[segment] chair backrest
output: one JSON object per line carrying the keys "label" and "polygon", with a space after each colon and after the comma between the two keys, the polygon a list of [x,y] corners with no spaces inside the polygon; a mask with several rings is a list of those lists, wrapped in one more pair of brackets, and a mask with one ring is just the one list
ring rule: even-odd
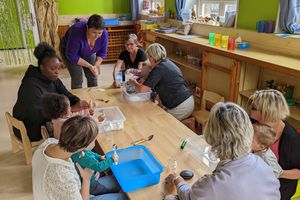
{"label": "chair backrest", "polygon": [[43,139],[45,140],[49,138],[49,134],[47,129],[46,126],[42,125],[41,128],[41,134]]}
{"label": "chair backrest", "polygon": [[[217,103],[219,102],[223,102],[225,101],[224,97],[214,92],[209,91],[205,90],[203,92],[201,103],[201,110],[206,110],[210,111],[211,107]],[[208,109],[208,103],[210,104]]]}
{"label": "chair backrest", "polygon": [[[29,138],[27,134],[27,131],[23,122],[15,118],[8,112],[5,113],[5,114],[8,126],[9,132],[11,139],[12,140],[13,140],[19,144],[22,144],[22,142],[25,146],[25,144],[31,146],[31,144]],[[15,135],[13,129],[13,127],[19,130],[20,132],[22,141],[19,140]]]}

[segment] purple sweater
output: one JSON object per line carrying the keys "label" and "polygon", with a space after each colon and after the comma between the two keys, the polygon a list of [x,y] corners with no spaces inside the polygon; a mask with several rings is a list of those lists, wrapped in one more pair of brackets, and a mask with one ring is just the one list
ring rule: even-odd
{"label": "purple sweater", "polygon": [[108,34],[105,28],[102,33],[101,37],[96,40],[94,48],[91,51],[87,40],[86,34],[87,28],[86,24],[88,23],[85,21],[80,21],[75,24],[69,28],[69,29],[65,35],[66,43],[66,56],[72,63],[77,64],[79,59],[79,58],[86,59],[92,55],[92,54],[96,53],[96,56],[99,57],[105,58],[107,53],[108,43]]}

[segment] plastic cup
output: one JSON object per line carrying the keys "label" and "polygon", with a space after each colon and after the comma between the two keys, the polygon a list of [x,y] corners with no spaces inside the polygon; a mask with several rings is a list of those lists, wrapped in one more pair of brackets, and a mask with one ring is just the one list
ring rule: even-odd
{"label": "plastic cup", "polygon": [[229,37],[230,36],[224,35],[222,37],[222,43],[221,47],[227,49],[228,45],[228,41]]}
{"label": "plastic cup", "polygon": [[215,39],[216,33],[209,33],[209,44],[215,46]]}
{"label": "plastic cup", "polygon": [[229,50],[233,51],[235,48],[235,38],[229,38],[228,41],[228,50]]}
{"label": "plastic cup", "polygon": [[216,34],[215,37],[215,46],[221,46],[221,38],[222,40],[221,34]]}
{"label": "plastic cup", "polygon": [[172,157],[168,159],[168,169],[169,173],[176,173],[177,171],[177,161],[175,157]]}

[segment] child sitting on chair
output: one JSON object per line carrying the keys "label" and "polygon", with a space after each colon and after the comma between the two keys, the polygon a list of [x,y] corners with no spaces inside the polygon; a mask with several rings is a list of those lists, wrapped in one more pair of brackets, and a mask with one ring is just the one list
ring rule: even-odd
{"label": "child sitting on chair", "polygon": [[[60,137],[62,124],[68,119],[74,116],[80,115],[83,116],[91,116],[94,112],[93,108],[88,109],[84,109],[78,112],[71,112],[70,102],[66,96],[60,94],[54,93],[48,93],[43,95],[42,99],[43,107],[44,114],[51,120],[53,128],[53,132],[54,138],[59,139]],[[98,119],[93,118],[97,121],[103,121],[104,117],[103,115],[99,116],[98,115]]]}
{"label": "child sitting on chair", "polygon": [[254,125],[253,123],[254,133],[252,145],[252,149],[253,153],[257,155],[263,159],[273,170],[274,173],[277,178],[292,179],[300,179],[300,169],[283,170],[279,164],[275,155],[269,147],[275,142],[275,136],[276,134],[273,128],[265,124],[261,124],[257,122]]}
{"label": "child sitting on chair", "polygon": [[[108,175],[100,177],[100,172],[103,172],[111,166],[114,162],[118,162],[118,158],[119,159],[117,154],[113,154],[110,158],[106,159],[102,156],[92,151],[87,149],[91,149],[95,146],[93,141],[85,150],[76,153],[71,156],[72,161],[75,163],[79,163],[81,167],[91,169],[95,171],[91,178],[90,185],[90,194],[94,195],[98,195],[110,193],[117,193],[121,190],[118,183],[113,176]],[[78,168],[75,166],[78,173],[80,175]]]}

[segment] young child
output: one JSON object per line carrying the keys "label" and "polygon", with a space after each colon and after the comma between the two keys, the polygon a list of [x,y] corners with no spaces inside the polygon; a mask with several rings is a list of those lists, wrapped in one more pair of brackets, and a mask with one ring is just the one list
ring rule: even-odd
{"label": "young child", "polygon": [[[118,183],[113,176],[108,175],[100,178],[100,172],[103,172],[111,166],[114,162],[118,162],[118,155],[113,153],[112,157],[106,159],[98,154],[88,149],[92,149],[94,146],[94,142],[93,142],[86,148],[87,149],[80,152],[78,152],[72,155],[71,158],[74,163],[79,163],[81,167],[91,169],[95,171],[91,178],[90,185],[90,194],[95,195],[99,195],[109,193],[116,193],[120,191],[120,188]],[[80,174],[78,169],[76,165],[76,169],[79,175],[81,175]]]}
{"label": "young child", "polygon": [[300,179],[300,169],[283,170],[279,164],[275,155],[269,147],[275,142],[275,136],[276,134],[274,130],[270,126],[256,122],[254,125],[253,123],[254,133],[252,145],[252,149],[253,153],[259,156],[271,167],[272,167],[274,173],[277,178],[292,179]]}
{"label": "young child", "polygon": [[[62,124],[68,119],[74,116],[80,115],[81,116],[90,116],[94,112],[92,108],[88,109],[84,109],[78,112],[71,112],[70,102],[66,96],[60,94],[54,93],[48,93],[43,95],[42,99],[44,114],[51,120],[53,128],[53,132],[54,138],[59,139],[61,131]],[[93,117],[96,121],[102,121],[104,117],[102,115],[97,118]]]}

